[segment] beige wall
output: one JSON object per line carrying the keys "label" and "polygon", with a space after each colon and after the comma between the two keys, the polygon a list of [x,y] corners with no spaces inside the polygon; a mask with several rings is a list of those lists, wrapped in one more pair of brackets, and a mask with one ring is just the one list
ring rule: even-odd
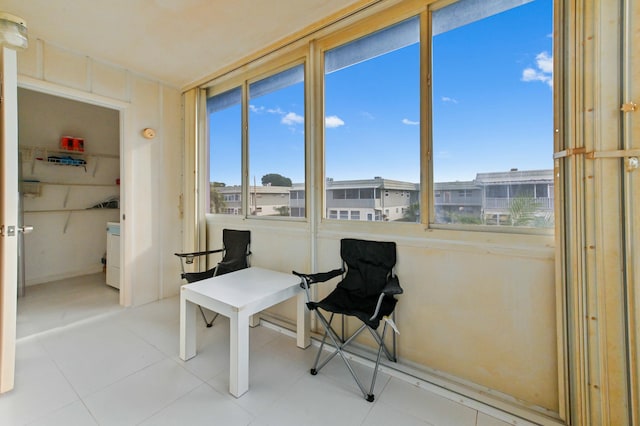
{"label": "beige wall", "polygon": [[[402,365],[419,370],[424,376],[470,387],[506,401],[519,400],[522,404],[546,413],[558,413],[558,386],[553,237],[498,234],[460,231],[418,231],[411,225],[398,227],[394,224],[341,224],[335,223],[320,223],[315,247],[317,271],[326,271],[340,266],[339,239],[345,237],[396,241],[398,246],[397,273],[405,292],[400,298],[396,321],[400,329],[399,350]],[[267,267],[285,272],[293,270],[310,271],[313,264],[310,227],[307,223],[254,219],[244,220],[218,215],[207,217],[209,245],[214,248],[221,244],[221,228],[228,227],[252,230],[252,265]],[[286,302],[268,311],[274,317],[294,323],[296,310],[294,302]],[[326,293],[335,283],[323,285],[321,294]]]}
{"label": "beige wall", "polygon": [[[179,265],[172,254],[181,248],[181,220],[179,211],[180,187],[182,176],[182,152],[181,95],[178,89],[118,67],[48,43],[44,40],[32,38],[28,49],[18,54],[18,81],[20,86],[85,102],[118,109],[120,113],[121,214],[126,216],[121,228],[123,233],[123,280],[127,289],[123,290],[122,303],[138,305],[179,293]],[[157,136],[151,140],[143,138],[141,131],[147,127],[155,128]]]}

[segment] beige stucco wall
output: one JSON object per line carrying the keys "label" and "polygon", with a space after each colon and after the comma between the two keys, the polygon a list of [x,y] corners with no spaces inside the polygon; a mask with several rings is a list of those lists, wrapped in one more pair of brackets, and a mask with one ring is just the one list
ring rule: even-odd
{"label": "beige stucco wall", "polygon": [[[28,49],[18,54],[18,80],[19,86],[81,101],[114,108],[120,111],[120,127],[121,213],[126,219],[122,222],[123,278],[130,291],[124,290],[123,303],[137,305],[179,293],[179,265],[172,254],[181,248],[181,222],[179,207],[182,173],[182,147],[181,94],[178,89],[118,67],[48,43],[33,35]],[[151,140],[143,138],[142,130],[148,127],[155,128],[157,136]]]}
{"label": "beige stucco wall", "polygon": [[[396,241],[398,248],[397,273],[405,292],[400,298],[396,321],[400,330],[398,351],[403,365],[423,371],[427,375],[488,392],[494,396],[553,413],[558,413],[558,390],[553,237],[436,230],[427,232],[396,224],[358,225],[334,222],[321,224],[317,233],[316,253],[317,271],[326,271],[341,266],[339,255],[339,240],[343,237]],[[252,230],[252,265],[267,267],[285,272],[296,270],[309,271],[313,263],[311,227],[306,223],[255,219],[244,220],[219,215],[207,217],[209,246],[220,246],[222,227]],[[270,309],[268,314],[293,322],[295,318],[295,302],[289,301]],[[334,283],[323,285],[321,294],[326,293]]]}

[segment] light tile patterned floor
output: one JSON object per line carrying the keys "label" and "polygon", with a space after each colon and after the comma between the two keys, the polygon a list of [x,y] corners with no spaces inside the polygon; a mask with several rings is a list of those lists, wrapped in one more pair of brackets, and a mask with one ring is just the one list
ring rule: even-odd
{"label": "light tile patterned floor", "polygon": [[[227,319],[219,316],[213,328],[207,329],[202,322],[198,330],[198,355],[185,363],[178,358],[178,337],[179,306],[177,297],[130,309],[120,309],[112,297],[108,303],[75,309],[69,301],[75,296],[60,297],[61,305],[56,312],[43,312],[53,306],[47,298],[37,296],[45,291],[26,290],[37,297],[20,302],[18,327],[22,328],[17,346],[16,384],[13,391],[0,396],[0,418],[3,425],[241,425],[263,426],[338,425],[399,425],[504,426],[508,424],[530,424],[518,419],[508,423],[415,386],[396,377],[380,374],[377,381],[375,403],[366,403],[340,359],[335,358],[316,377],[307,373],[315,355],[315,347],[304,350],[296,348],[294,339],[270,327],[260,326],[250,330],[250,391],[238,400],[228,393],[229,332]],[[355,363],[356,370],[369,378],[370,368]],[[38,324],[37,318],[45,320],[49,326]],[[80,322],[66,322],[71,317]],[[107,291],[105,299],[114,296]]]}

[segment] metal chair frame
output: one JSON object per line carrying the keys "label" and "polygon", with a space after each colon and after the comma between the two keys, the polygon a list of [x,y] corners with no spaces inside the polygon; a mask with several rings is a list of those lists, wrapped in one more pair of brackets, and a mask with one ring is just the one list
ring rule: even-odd
{"label": "metal chair frame", "polygon": [[[227,250],[227,246],[222,248],[211,250],[187,253],[173,253],[180,258],[181,274],[181,278],[186,280],[190,283],[199,281],[208,278],[217,276],[219,268],[222,262],[218,262],[214,268],[200,272],[185,272],[185,264],[189,265],[194,263],[195,258],[203,256],[207,256],[211,254],[222,253],[223,260]],[[210,321],[207,319],[202,306],[198,305],[199,310],[207,327],[210,328],[219,315],[217,312]],[[247,264],[247,267],[249,264],[249,257],[251,254],[249,242],[245,255]],[[223,242],[224,240],[224,234],[227,232],[249,232],[247,231],[237,231],[225,229],[223,231]]]}
{"label": "metal chair frame", "polygon": [[[396,343],[396,335],[398,331],[394,321],[395,315],[395,308],[389,317],[383,317],[384,326],[381,334],[365,322],[350,336],[345,339],[345,317],[350,315],[327,311],[331,313],[328,320],[319,309],[324,309],[319,306],[308,308],[315,311],[318,319],[325,331],[323,338],[315,358],[314,364],[310,371],[311,375],[316,375],[326,364],[338,355],[341,357],[361,391],[365,399],[370,402],[374,401],[374,389],[383,351],[389,361],[397,362]],[[365,329],[369,331],[378,345],[374,370],[370,385],[368,390],[363,384],[353,368],[344,349],[357,338]],[[347,266],[343,260],[341,269],[337,269],[329,272],[313,274],[304,274],[293,271],[293,273],[301,278],[301,286],[305,291],[307,301],[312,302],[310,286],[316,283],[324,282],[341,275],[343,280],[346,276]],[[403,293],[392,267],[390,277],[379,296],[375,309],[370,318],[372,321],[379,316],[383,298]],[[342,324],[341,336],[332,326],[335,314],[342,315]],[[388,326],[391,326],[394,332],[392,336],[392,351],[388,349],[385,342]],[[334,350],[321,360],[322,355],[325,345],[333,346]]]}

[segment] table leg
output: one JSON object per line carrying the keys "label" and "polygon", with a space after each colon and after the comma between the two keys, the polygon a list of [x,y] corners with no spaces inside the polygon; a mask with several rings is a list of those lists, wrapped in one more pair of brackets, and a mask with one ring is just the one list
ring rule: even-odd
{"label": "table leg", "polygon": [[230,316],[230,393],[237,398],[247,392],[249,387],[249,317],[235,312]]}
{"label": "table leg", "polygon": [[185,298],[183,293],[181,293],[180,302],[180,358],[185,361],[195,356],[196,354],[196,305]]}
{"label": "table leg", "polygon": [[259,313],[257,313],[255,314],[250,316],[249,319],[249,326],[253,328],[260,325],[260,317]]}
{"label": "table leg", "polygon": [[297,346],[301,348],[307,348],[311,344],[310,335],[310,312],[306,305],[306,298],[304,292],[299,292],[297,296]]}

